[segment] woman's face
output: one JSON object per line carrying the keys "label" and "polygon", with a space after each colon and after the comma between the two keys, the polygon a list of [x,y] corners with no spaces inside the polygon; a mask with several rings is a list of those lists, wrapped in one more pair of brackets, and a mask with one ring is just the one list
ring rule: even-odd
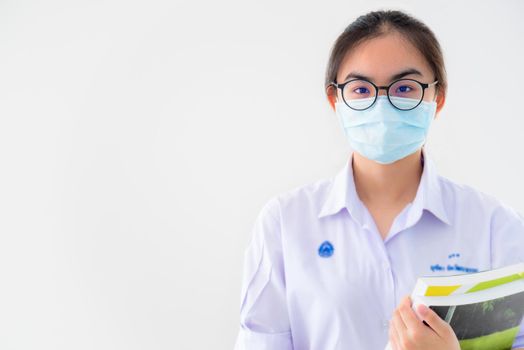
{"label": "woman's face", "polygon": [[[417,49],[398,32],[393,32],[366,41],[356,46],[344,57],[337,74],[337,82],[342,83],[354,77],[353,75],[363,76],[378,86],[387,86],[394,80],[401,78],[409,78],[417,80],[423,83],[431,83],[436,79],[432,70],[425,59]],[[423,101],[434,101],[436,94],[436,88],[435,85],[425,89]],[[444,104],[444,98],[441,96],[437,96],[437,114]],[[336,88],[337,92],[336,97],[338,101],[342,101],[341,90]],[[385,89],[381,89],[378,94],[383,96],[387,94]],[[334,108],[333,95],[330,95],[330,102]]]}

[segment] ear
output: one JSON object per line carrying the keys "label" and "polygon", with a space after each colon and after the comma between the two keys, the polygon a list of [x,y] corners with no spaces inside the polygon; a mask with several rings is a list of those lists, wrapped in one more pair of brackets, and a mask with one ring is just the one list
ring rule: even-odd
{"label": "ear", "polygon": [[440,111],[443,107],[444,106],[446,97],[445,94],[439,93],[438,95],[437,93],[436,104],[437,102],[436,113],[436,117]]}
{"label": "ear", "polygon": [[334,111],[335,111],[335,105],[337,96],[337,92],[335,87],[331,85],[326,88],[327,98],[329,103]]}

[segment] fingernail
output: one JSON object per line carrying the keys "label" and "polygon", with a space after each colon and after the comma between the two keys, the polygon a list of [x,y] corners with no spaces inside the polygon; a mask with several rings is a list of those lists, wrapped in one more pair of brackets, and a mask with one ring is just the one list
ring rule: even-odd
{"label": "fingernail", "polygon": [[422,304],[419,304],[418,309],[419,312],[422,316],[426,316],[428,313],[428,307]]}

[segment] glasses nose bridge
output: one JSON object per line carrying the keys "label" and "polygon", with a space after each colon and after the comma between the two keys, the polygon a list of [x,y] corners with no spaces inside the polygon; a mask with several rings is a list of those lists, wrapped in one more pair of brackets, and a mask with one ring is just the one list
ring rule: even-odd
{"label": "glasses nose bridge", "polygon": [[376,87],[377,91],[377,95],[379,95],[380,97],[381,93],[380,95],[380,90],[385,90],[385,93],[381,95],[384,96],[382,95],[387,95],[389,88],[389,86],[378,86]]}

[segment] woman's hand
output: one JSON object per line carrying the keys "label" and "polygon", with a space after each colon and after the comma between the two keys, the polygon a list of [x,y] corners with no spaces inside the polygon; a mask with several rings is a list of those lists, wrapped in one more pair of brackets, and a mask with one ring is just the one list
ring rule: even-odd
{"label": "woman's hand", "polygon": [[435,312],[424,305],[418,305],[417,310],[419,314],[430,327],[428,327],[419,320],[411,307],[411,300],[409,296],[405,296],[395,311],[391,320],[390,319],[389,336],[390,344],[393,350],[438,350],[460,350],[460,346],[457,338],[451,326],[439,317]]}

